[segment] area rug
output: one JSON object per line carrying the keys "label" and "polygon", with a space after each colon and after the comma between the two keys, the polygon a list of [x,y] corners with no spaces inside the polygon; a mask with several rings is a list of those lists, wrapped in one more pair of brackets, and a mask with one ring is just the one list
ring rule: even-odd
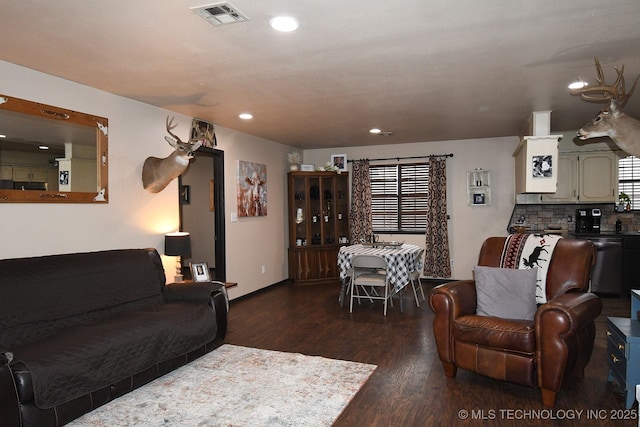
{"label": "area rug", "polygon": [[330,359],[314,356],[257,349],[226,344],[189,364],[188,364],[81,417],[68,425],[73,427],[90,426],[265,426],[330,426],[376,369],[376,365]]}

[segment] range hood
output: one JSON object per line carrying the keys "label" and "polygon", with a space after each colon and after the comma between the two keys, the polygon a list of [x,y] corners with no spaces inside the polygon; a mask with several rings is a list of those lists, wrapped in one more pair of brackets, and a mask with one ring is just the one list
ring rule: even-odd
{"label": "range hood", "polygon": [[[559,147],[558,143],[562,135],[550,135],[550,125],[551,111],[538,111],[531,114],[520,143],[514,152],[515,164],[516,203],[532,203],[532,200],[539,200],[540,193],[555,193],[557,188],[557,171]],[[530,198],[529,194],[535,194],[539,196]]]}

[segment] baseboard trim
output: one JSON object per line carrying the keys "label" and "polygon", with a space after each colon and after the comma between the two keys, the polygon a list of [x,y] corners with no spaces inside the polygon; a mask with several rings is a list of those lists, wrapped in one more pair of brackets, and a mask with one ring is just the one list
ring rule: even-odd
{"label": "baseboard trim", "polygon": [[[230,307],[235,302],[240,301],[246,298],[253,296],[258,295],[263,292],[277,286],[285,286],[283,285],[295,286],[292,281],[288,279],[283,280],[244,295],[240,296],[229,301]],[[442,278],[420,278],[421,284],[433,287],[437,286],[441,284],[450,282],[457,281],[457,279]]]}
{"label": "baseboard trim", "polygon": [[243,300],[244,299],[251,296],[257,295],[267,290],[277,286],[287,285],[291,285],[291,282],[287,279],[281,281],[264,287],[244,295],[234,298],[229,301],[230,305],[231,306],[234,302]]}

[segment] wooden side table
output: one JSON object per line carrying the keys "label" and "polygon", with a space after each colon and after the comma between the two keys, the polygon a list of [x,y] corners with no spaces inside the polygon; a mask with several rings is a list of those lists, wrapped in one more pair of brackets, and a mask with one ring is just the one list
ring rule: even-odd
{"label": "wooden side table", "polygon": [[638,320],[640,320],[640,290],[636,289],[632,289],[634,290],[631,290],[631,319]]}
{"label": "wooden side table", "polygon": [[631,408],[635,399],[635,395],[636,385],[640,384],[640,321],[637,313],[640,311],[640,290],[632,290],[631,294],[632,298],[631,313],[631,318],[609,317],[607,321],[607,348],[609,368],[610,368],[608,379],[610,381],[617,380],[620,385],[624,388],[625,394],[626,408]]}
{"label": "wooden side table", "polygon": [[[238,285],[237,282],[224,282],[224,286],[228,289],[229,288],[234,287]],[[186,279],[182,281],[184,282],[177,282],[180,283],[193,283],[193,280],[191,279]],[[171,282],[170,284],[172,284]]]}
{"label": "wooden side table", "polygon": [[608,380],[611,381],[615,379],[624,388],[625,392],[626,408],[631,408],[634,402],[636,385],[640,383],[640,321],[627,318],[610,317],[608,320],[608,327],[607,331],[608,339],[607,345],[608,361],[610,369]]}

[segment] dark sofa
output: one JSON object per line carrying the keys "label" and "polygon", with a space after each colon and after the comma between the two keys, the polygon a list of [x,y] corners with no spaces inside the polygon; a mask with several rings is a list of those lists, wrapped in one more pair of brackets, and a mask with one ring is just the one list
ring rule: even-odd
{"label": "dark sofa", "polygon": [[155,249],[127,249],[95,252],[0,260],[0,426],[60,426],[214,349],[223,343],[227,324],[227,300],[223,285],[214,283],[190,283],[165,285],[165,275],[159,254]]}

